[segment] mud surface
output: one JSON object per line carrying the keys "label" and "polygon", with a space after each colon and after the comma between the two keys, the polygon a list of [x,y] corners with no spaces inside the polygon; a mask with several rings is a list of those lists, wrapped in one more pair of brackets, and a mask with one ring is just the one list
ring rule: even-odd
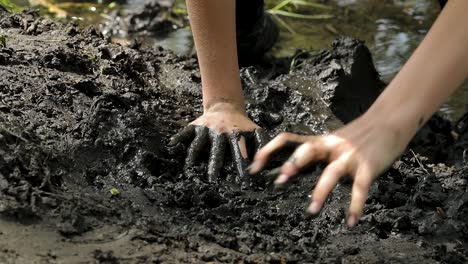
{"label": "mud surface", "polygon": [[[0,256],[1,263],[78,263],[186,263],[209,262],[276,263],[466,263],[468,254],[468,182],[463,143],[467,136],[460,131],[455,140],[451,126],[443,117],[431,119],[402,158],[374,184],[360,225],[350,231],[344,224],[350,189],[350,183],[342,182],[333,193],[322,213],[316,219],[308,219],[304,213],[309,193],[321,170],[321,165],[315,166],[295,184],[284,190],[273,189],[268,173],[251,178],[252,186],[243,189],[232,178],[237,175],[228,155],[218,180],[211,182],[206,174],[208,152],[194,166],[184,171],[185,147],[168,148],[169,138],[201,112],[200,79],[195,58],[176,56],[165,50],[133,49],[110,43],[94,28],[83,29],[38,18],[33,13],[11,14],[0,10],[0,35],[5,37],[5,45],[0,45]],[[312,134],[324,133],[352,120],[366,109],[384,87],[373,67],[369,51],[360,41],[341,37],[329,50],[299,61],[301,65],[289,74],[265,74],[252,68],[242,69],[242,75],[250,116],[272,135],[284,130]],[[280,165],[282,154],[271,165]]]}
{"label": "mud surface", "polygon": [[114,11],[106,16],[101,26],[101,31],[105,37],[111,37],[134,38],[140,39],[148,36],[156,38],[164,38],[169,33],[188,25],[188,20],[186,15],[174,11],[173,4],[169,2],[165,2],[161,3],[156,1],[151,1],[141,7],[123,14],[121,10]]}

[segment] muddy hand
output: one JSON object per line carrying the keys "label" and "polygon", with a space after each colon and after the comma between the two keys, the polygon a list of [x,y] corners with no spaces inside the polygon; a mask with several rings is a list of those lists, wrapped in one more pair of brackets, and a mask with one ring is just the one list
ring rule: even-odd
{"label": "muddy hand", "polygon": [[[248,162],[247,155],[247,150],[244,139],[236,136],[244,132],[253,131],[259,128],[256,124],[249,119],[243,109],[239,109],[228,103],[219,103],[209,108],[201,117],[195,120],[187,127],[173,137],[170,142],[170,145],[188,141],[194,138],[192,143],[188,150],[185,168],[187,168],[195,165],[198,160],[200,154],[209,143],[211,146],[209,157],[207,174],[209,182],[215,182],[219,177],[219,173],[223,166],[225,151],[228,140],[230,143],[231,151],[234,161],[235,166],[239,175],[238,179],[242,180],[247,179],[245,175],[245,169]],[[263,136],[259,133],[258,138]]]}
{"label": "muddy hand", "polygon": [[195,132],[195,126],[189,125],[183,129],[178,133],[170,138],[169,146],[173,146],[178,144],[186,142],[193,138],[193,136]]}
{"label": "muddy hand", "polygon": [[279,175],[275,182],[277,186],[282,186],[295,176],[299,172],[305,169],[313,163],[320,160],[329,162],[324,170],[312,194],[312,199],[307,211],[310,215],[317,215],[321,210],[329,194],[335,187],[342,177],[349,176],[353,178],[352,196],[348,214],[347,224],[351,227],[356,225],[362,215],[370,186],[376,177],[387,169],[404,149],[410,139],[400,137],[395,128],[379,120],[369,120],[365,116],[356,120],[332,134],[321,136],[305,136],[289,133],[282,133],[271,141],[257,153],[251,166],[250,173],[254,174],[259,172],[267,163],[272,154],[285,147],[292,142],[300,143],[293,154],[280,168]]}

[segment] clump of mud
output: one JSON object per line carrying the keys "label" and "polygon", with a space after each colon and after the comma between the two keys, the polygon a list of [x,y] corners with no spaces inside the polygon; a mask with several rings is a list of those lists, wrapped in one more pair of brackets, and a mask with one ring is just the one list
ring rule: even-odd
{"label": "clump of mud", "polygon": [[[315,166],[287,189],[275,190],[268,175],[255,176],[253,188],[244,189],[228,180],[235,172],[228,156],[219,183],[209,183],[205,173],[207,164],[204,158],[188,173],[183,170],[184,150],[169,151],[166,146],[171,136],[201,112],[200,81],[196,60],[192,57],[180,57],[161,49],[133,49],[110,43],[94,27],[83,29],[36,17],[34,13],[12,14],[0,10],[0,35],[6,38],[5,46],[0,48],[0,198],[1,229],[0,259],[6,262],[23,261],[94,261],[99,263],[198,262],[291,263],[381,262],[426,263],[463,263],[467,261],[468,209],[467,168],[461,156],[450,157],[458,166],[448,166],[448,155],[433,157],[440,164],[433,164],[420,153],[443,152],[455,146],[450,124],[441,117],[431,120],[413,143],[422,150],[409,151],[373,185],[361,224],[349,231],[343,223],[349,198],[350,183],[341,183],[333,193],[322,213],[316,219],[308,219],[304,213],[309,194],[323,166]],[[270,137],[283,130],[316,135],[332,130],[357,117],[366,110],[384,87],[373,65],[369,51],[361,41],[341,37],[327,50],[302,61],[302,66],[291,73],[268,78],[254,68],[242,69],[242,80],[248,100],[248,114],[259,124],[270,131]],[[279,156],[271,166],[282,161]]]}
{"label": "clump of mud", "polygon": [[106,15],[104,21],[101,26],[101,30],[105,37],[141,38],[146,36],[157,37],[161,38],[176,30],[184,27],[188,25],[188,19],[186,14],[174,12],[173,3],[157,1],[150,1],[141,7],[127,12],[126,14],[122,14],[122,11],[118,10]]}

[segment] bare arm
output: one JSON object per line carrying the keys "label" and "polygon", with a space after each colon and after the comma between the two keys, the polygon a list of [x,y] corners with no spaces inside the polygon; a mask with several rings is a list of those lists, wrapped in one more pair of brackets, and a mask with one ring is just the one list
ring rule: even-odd
{"label": "bare arm", "polygon": [[199,61],[202,79],[203,99],[204,110],[206,110],[219,102],[227,102],[233,104],[240,110],[244,111],[244,97],[241,88],[238,66],[236,42],[235,17],[235,0],[186,0]]}
{"label": "bare arm", "polygon": [[390,117],[388,121],[398,126],[403,137],[409,141],[419,128],[464,81],[468,76],[468,22],[468,17],[465,13],[468,9],[468,0],[450,0],[423,41],[395,78],[370,109],[368,115],[373,115],[377,118]]}
{"label": "bare arm", "polygon": [[196,164],[199,155],[207,144],[211,147],[208,164],[207,174],[209,181],[216,181],[223,166],[226,145],[229,145],[238,173],[237,182],[242,184],[246,183],[245,168],[248,162],[248,154],[244,136],[237,137],[237,131],[253,131],[260,128],[246,115],[244,97],[239,74],[236,43],[235,0],[186,0],[196,47],[202,78],[203,106],[204,114],[193,121],[187,127],[172,137],[170,144],[175,144],[193,138],[192,144],[187,151],[186,167],[189,168]]}
{"label": "bare arm", "polygon": [[281,167],[281,174],[274,183],[281,185],[288,181],[301,170],[317,160],[327,160],[328,165],[323,172],[313,192],[311,203],[307,210],[310,214],[315,215],[319,213],[329,194],[342,176],[350,175],[354,180],[347,224],[351,226],[356,225],[362,215],[369,188],[375,178],[391,165],[396,158],[400,155],[416,132],[439,107],[442,102],[468,77],[468,17],[465,12],[468,8],[468,0],[450,0],[424,40],[387,88],[365,114],[349,124],[329,135],[316,137],[312,136],[303,136],[287,133],[278,136],[257,153],[250,173],[257,173],[266,163],[270,155],[290,141],[302,142],[289,160]]}

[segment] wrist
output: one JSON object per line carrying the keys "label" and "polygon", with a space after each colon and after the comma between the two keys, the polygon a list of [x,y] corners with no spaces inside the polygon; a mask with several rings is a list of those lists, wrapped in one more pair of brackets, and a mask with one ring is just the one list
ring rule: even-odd
{"label": "wrist", "polygon": [[389,132],[395,134],[400,142],[408,143],[416,133],[421,126],[426,122],[429,117],[424,117],[420,110],[418,108],[416,104],[409,102],[396,102],[396,100],[392,100],[386,101],[385,98],[379,98],[362,117],[364,121],[374,125],[380,127],[384,130],[390,130]]}
{"label": "wrist", "polygon": [[222,111],[238,112],[244,114],[246,114],[245,107],[245,103],[243,99],[234,99],[226,97],[221,97],[217,98],[214,98],[210,100],[204,100],[204,105],[203,103],[205,113],[210,112],[224,112]]}

